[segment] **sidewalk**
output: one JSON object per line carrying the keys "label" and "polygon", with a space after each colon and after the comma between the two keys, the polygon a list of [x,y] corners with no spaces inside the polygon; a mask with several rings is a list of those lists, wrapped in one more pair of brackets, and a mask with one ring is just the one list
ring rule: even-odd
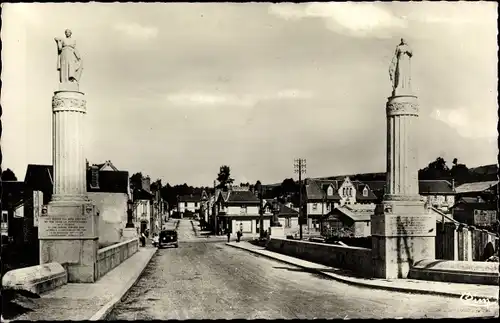
{"label": "sidewalk", "polygon": [[292,257],[267,250],[263,247],[256,246],[248,242],[243,241],[239,243],[234,242],[226,243],[227,245],[245,250],[260,255],[305,269],[309,271],[318,273],[333,279],[344,283],[356,285],[373,289],[381,289],[400,292],[438,295],[452,297],[461,297],[465,294],[473,295],[476,298],[486,298],[492,301],[498,302],[498,286],[454,283],[428,281],[408,279],[388,279],[364,278],[358,277],[349,271],[326,266]]}
{"label": "sidewalk", "polygon": [[58,288],[42,294],[41,298],[33,300],[33,304],[29,306],[32,310],[17,317],[11,321],[24,320],[28,320],[32,321],[39,320],[49,321],[56,320],[89,320],[93,321],[98,320],[103,320],[121,300],[140,277],[143,271],[155,253],[157,249],[149,246],[145,247],[141,247],[137,253],[109,272],[96,282],[91,284],[75,283],[69,283]]}

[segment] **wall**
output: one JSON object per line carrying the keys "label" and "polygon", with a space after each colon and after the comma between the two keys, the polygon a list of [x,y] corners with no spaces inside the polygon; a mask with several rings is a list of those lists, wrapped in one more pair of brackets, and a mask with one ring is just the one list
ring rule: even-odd
{"label": "wall", "polygon": [[128,197],[126,193],[87,192],[88,196],[95,204],[99,210],[99,224],[98,228],[99,236],[99,244],[107,244],[121,242],[122,230],[124,229],[127,222],[127,203]]}
{"label": "wall", "polygon": [[372,277],[372,250],[366,248],[348,247],[304,241],[271,238],[265,249],[309,261],[337,268],[347,269],[352,271],[365,277]]}
{"label": "wall", "polygon": [[359,221],[354,223],[354,229],[355,237],[366,237],[371,236],[371,221]]}
{"label": "wall", "polygon": [[119,265],[139,250],[139,239],[131,239],[131,240],[115,244],[105,248],[99,249],[97,259],[97,263],[98,279],[105,275],[108,272]]}
{"label": "wall", "polygon": [[250,205],[252,206],[247,206],[247,208],[246,213],[242,213],[242,209],[241,206],[228,206],[225,208],[227,216],[228,215],[238,215],[242,214],[255,215],[259,215],[259,206],[257,205]]}

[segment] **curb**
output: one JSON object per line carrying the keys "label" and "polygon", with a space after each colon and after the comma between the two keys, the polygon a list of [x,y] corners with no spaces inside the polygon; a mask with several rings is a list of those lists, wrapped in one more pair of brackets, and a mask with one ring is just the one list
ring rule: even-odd
{"label": "curb", "polygon": [[141,270],[140,270],[125,284],[124,288],[89,319],[89,321],[94,321],[105,320],[110,313],[116,306],[128,293],[133,286],[134,286],[141,276],[144,270],[147,266],[158,249],[156,247],[155,250],[144,263],[144,265]]}
{"label": "curb", "polygon": [[[258,252],[258,250],[247,249],[247,248],[226,243],[226,245],[236,248],[248,251],[252,253],[285,263],[298,267],[305,269],[310,272],[313,272],[343,283],[357,286],[366,288],[386,290],[395,292],[408,293],[422,294],[442,296],[457,298],[461,298],[463,296],[462,293],[449,292],[442,292],[438,291],[396,287],[373,284],[356,281],[341,276],[336,274],[330,273],[326,273],[322,271],[317,269],[311,268],[278,258]],[[477,296],[479,297],[488,299],[490,301],[498,302],[498,298],[490,296]]]}
{"label": "curb", "polygon": [[196,228],[195,229],[195,225],[192,220],[190,220],[191,226],[192,224],[192,229],[195,235],[195,237],[198,237],[198,232]]}

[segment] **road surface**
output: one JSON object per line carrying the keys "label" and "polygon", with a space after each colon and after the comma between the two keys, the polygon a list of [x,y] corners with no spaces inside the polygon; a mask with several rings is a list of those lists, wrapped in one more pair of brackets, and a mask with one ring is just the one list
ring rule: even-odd
{"label": "road surface", "polygon": [[265,319],[362,318],[434,318],[491,316],[498,315],[498,305],[487,307],[475,307],[467,306],[458,299],[427,295],[415,295],[362,288],[344,284],[305,272],[299,268],[256,255],[228,246],[221,242],[210,243],[203,239],[196,240],[189,220],[181,220],[179,228],[179,248],[159,249],[141,278],[126,297],[109,316],[108,320],[122,319],[126,320],[177,319],[248,319],[261,318]]}

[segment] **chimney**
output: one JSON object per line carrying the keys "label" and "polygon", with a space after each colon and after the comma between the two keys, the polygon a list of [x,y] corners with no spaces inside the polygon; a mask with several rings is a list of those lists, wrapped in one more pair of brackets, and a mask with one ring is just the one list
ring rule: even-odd
{"label": "chimney", "polygon": [[147,192],[151,192],[150,187],[150,177],[148,176],[143,178],[142,179],[142,189]]}
{"label": "chimney", "polygon": [[91,180],[90,187],[94,189],[98,189],[99,187],[99,168],[96,166],[91,166]]}

